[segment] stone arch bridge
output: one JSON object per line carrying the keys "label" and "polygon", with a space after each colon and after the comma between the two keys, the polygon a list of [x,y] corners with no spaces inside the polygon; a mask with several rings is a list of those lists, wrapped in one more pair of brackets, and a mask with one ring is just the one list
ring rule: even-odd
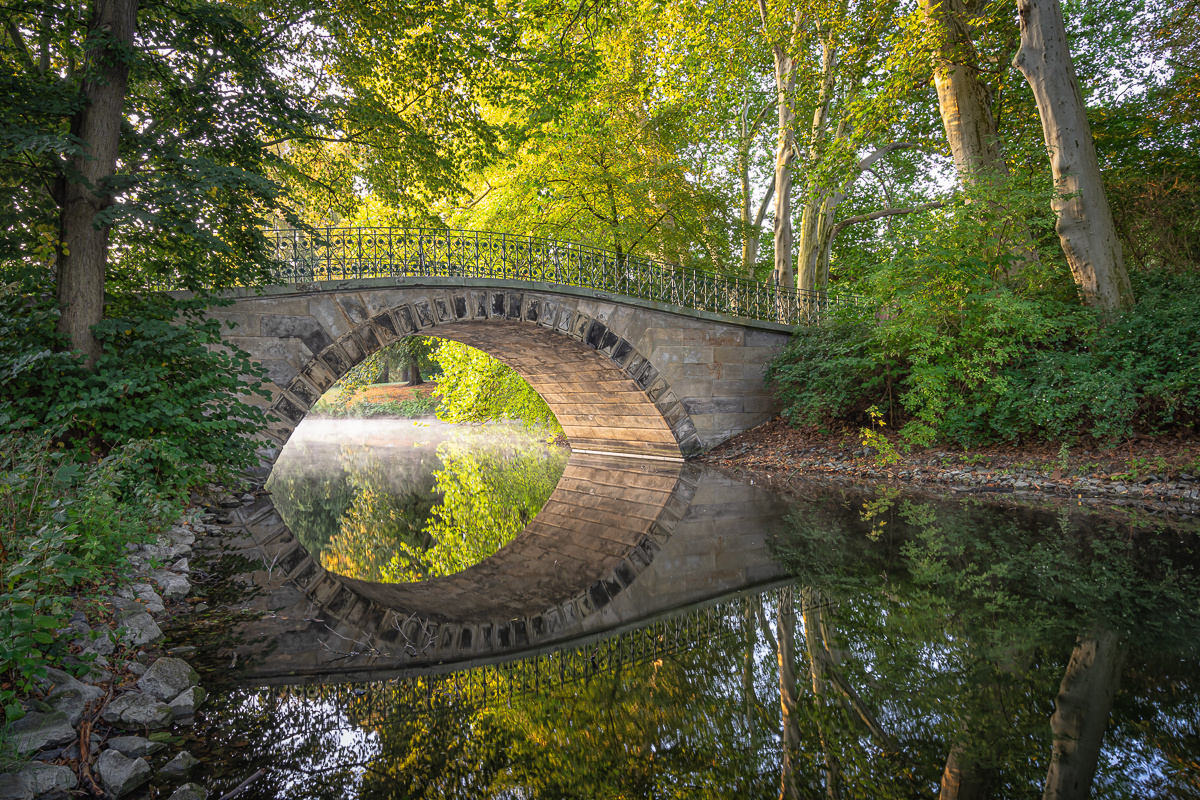
{"label": "stone arch bridge", "polygon": [[778,409],[761,380],[768,361],[783,347],[794,325],[811,321],[831,304],[848,299],[784,289],[767,284],[689,270],[601,250],[528,237],[461,231],[401,229],[326,229],[315,237],[292,231],[268,233],[275,250],[278,286],[232,291],[233,305],[211,310],[211,316],[237,325],[226,339],[251,354],[267,371],[274,421],[266,433],[275,445],[262,451],[267,467],[318,397],[353,366],[384,345],[411,334],[454,340],[482,349],[518,371],[550,405],[575,451],[680,461],[770,418]]}

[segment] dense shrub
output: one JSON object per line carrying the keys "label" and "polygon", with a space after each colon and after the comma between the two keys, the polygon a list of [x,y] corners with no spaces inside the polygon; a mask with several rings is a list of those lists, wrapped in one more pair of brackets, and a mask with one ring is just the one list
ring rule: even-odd
{"label": "dense shrub", "polygon": [[243,352],[222,342],[219,322],[203,318],[204,301],[149,297],[110,303],[117,314],[94,328],[103,350],[92,371],[66,348],[56,329],[58,311],[48,288],[26,282],[9,284],[0,289],[0,408],[9,418],[6,428],[53,436],[56,446],[70,449],[78,462],[102,458],[131,441],[145,441],[153,444],[140,450],[143,469],[153,472],[159,481],[183,487],[213,477],[224,477],[256,463],[252,435],[265,424],[264,411],[244,401],[254,395],[265,396],[261,383],[262,370]]}
{"label": "dense shrub", "polygon": [[314,405],[311,412],[314,416],[368,418],[384,417],[417,418],[433,416],[439,402],[433,397],[413,390],[409,397],[398,400],[372,401],[364,399],[355,400],[351,398],[341,401],[344,393],[329,400],[323,398]]}
{"label": "dense shrub", "polygon": [[1131,311],[1105,318],[1079,304],[1058,252],[1048,246],[1028,261],[1010,239],[987,239],[993,220],[979,220],[979,203],[949,210],[911,240],[921,244],[900,251],[865,282],[869,303],[816,327],[800,329],[766,374],[785,407],[784,415],[797,424],[863,424],[865,409],[877,405],[910,443],[928,444],[938,440],[969,446],[985,442],[1039,439],[1059,440],[1085,436],[1112,441],[1132,434],[1196,425],[1200,411],[1200,276],[1163,272],[1135,277],[1138,304]]}

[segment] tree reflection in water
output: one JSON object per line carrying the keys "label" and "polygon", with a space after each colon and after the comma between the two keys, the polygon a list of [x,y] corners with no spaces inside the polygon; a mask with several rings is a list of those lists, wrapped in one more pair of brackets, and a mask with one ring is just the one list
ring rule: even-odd
{"label": "tree reflection in water", "polygon": [[435,435],[404,448],[391,448],[375,442],[328,445],[306,442],[285,453],[273,471],[270,486],[277,507],[299,539],[327,570],[352,578],[387,583],[411,582],[456,573],[485,559],[512,541],[545,504],[566,467],[568,449],[548,444],[538,431],[515,426],[439,426]]}
{"label": "tree reflection in water", "polygon": [[777,552],[796,574],[796,582],[688,612],[590,646],[492,667],[367,684],[231,690],[215,700],[196,746],[209,748],[212,783],[227,789],[262,765],[269,773],[250,795],[329,797],[587,797],[1019,798],[1039,797],[1200,797],[1199,591],[1195,532],[994,511],[971,505],[917,502],[885,497],[861,511],[836,498],[800,504]]}

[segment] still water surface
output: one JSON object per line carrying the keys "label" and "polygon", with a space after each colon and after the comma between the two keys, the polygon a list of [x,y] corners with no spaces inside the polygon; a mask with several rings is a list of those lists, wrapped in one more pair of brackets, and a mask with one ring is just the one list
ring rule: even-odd
{"label": "still water surface", "polygon": [[801,499],[784,500],[751,483],[704,468],[587,459],[520,437],[372,422],[334,424],[290,444],[272,484],[279,510],[315,561],[362,582],[323,578],[290,550],[288,537],[258,545],[284,568],[254,601],[262,614],[214,652],[207,683],[215,688],[189,746],[203,761],[201,780],[220,795],[261,768],[267,771],[242,797],[474,798],[657,797],[967,798],[1132,797],[1200,798],[1200,588],[1196,531],[1186,523],[991,506],[980,501],[863,494],[848,486],[813,485]]}

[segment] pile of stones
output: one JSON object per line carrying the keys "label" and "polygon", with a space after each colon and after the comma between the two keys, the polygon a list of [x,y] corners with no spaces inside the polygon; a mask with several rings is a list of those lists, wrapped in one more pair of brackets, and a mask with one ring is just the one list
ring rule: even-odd
{"label": "pile of stones", "polygon": [[[107,599],[113,616],[98,620],[77,612],[57,634],[71,642],[78,654],[64,659],[69,667],[82,676],[78,679],[59,669],[50,669],[37,694],[25,700],[26,715],[7,726],[0,738],[10,753],[15,749],[19,761],[7,763],[8,774],[0,774],[0,800],[50,800],[84,792],[120,798],[150,783],[163,790],[183,781],[198,761],[184,750],[170,757],[156,732],[168,732],[176,725],[187,725],[206,697],[195,670],[184,660],[194,648],[175,648],[155,660],[151,654],[164,638],[159,622],[175,614],[207,611],[206,603],[183,605],[192,592],[190,564],[194,548],[210,544],[205,538],[221,529],[186,517],[150,544],[126,545],[134,580]],[[231,509],[253,499],[252,494],[240,499],[221,493],[204,502],[207,522],[221,523]],[[204,800],[208,793],[195,783],[176,787],[169,800]]]}
{"label": "pile of stones", "polygon": [[[133,685],[105,689],[95,684],[95,672],[79,680],[62,671],[51,668],[41,686],[45,700],[33,700],[25,716],[8,726],[6,733],[9,744],[32,761],[16,772],[0,776],[0,800],[43,800],[66,797],[80,782],[76,771],[58,761],[80,764],[78,771],[109,797],[121,798],[153,780],[162,787],[181,782],[199,761],[185,750],[178,752],[154,770],[147,759],[162,760],[165,743],[134,734],[169,730],[177,724],[189,724],[196,709],[206,700],[196,671],[182,658],[168,656],[155,659]],[[194,783],[177,786],[169,800],[206,800],[208,792]],[[86,735],[88,752],[81,758],[80,749]]]}

